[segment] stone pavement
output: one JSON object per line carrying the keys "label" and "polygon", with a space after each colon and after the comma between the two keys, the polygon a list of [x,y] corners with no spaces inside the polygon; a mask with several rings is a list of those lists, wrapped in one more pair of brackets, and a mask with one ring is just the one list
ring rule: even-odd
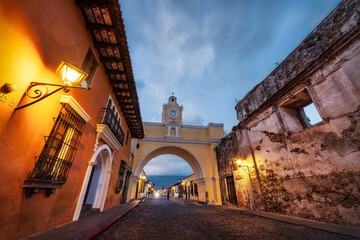
{"label": "stone pavement", "polygon": [[[360,228],[358,227],[347,226],[328,223],[322,222],[291,216],[287,216],[287,215],[268,212],[260,211],[254,211],[246,209],[239,208],[233,205],[228,205],[226,206],[207,206],[214,208],[228,208],[234,210],[239,211],[245,214],[249,214],[262,217],[279,221],[298,225],[302,225],[302,226],[316,229],[348,236],[358,238],[360,239]],[[191,203],[199,206],[203,206],[205,205],[197,202],[193,202]]]}
{"label": "stone pavement", "polygon": [[[208,206],[191,201],[180,199],[174,199],[166,200],[166,198],[151,198],[146,200],[101,234],[94,239],[124,239],[128,240],[137,239],[208,239],[284,239],[357,239],[353,237],[329,232],[311,228],[299,222],[287,223],[293,221],[291,217],[277,220],[269,219],[279,217],[270,215],[266,216],[257,216],[251,211],[244,211],[237,208],[231,208],[223,206]],[[308,220],[300,219],[304,221]]]}
{"label": "stone pavement", "polygon": [[117,217],[126,212],[127,210],[141,202],[140,200],[136,200],[131,202],[122,204],[120,205],[104,211],[95,215],[84,218],[77,221],[71,222],[36,234],[28,237],[25,239],[38,240],[65,240],[63,239],[69,240],[86,239],[98,230],[113,220]]}
{"label": "stone pavement", "polygon": [[[245,210],[232,206],[208,206],[193,200],[175,199],[166,200],[164,197],[159,199],[151,198],[138,206],[139,200],[123,204],[98,214],[73,222],[30,236],[26,239],[46,240],[71,239],[90,239],[91,235],[98,239],[193,239],[314,239],[351,239],[360,238],[360,228],[336,225],[271,213]],[[108,229],[96,236],[98,232],[132,208],[134,209],[112,225]]]}

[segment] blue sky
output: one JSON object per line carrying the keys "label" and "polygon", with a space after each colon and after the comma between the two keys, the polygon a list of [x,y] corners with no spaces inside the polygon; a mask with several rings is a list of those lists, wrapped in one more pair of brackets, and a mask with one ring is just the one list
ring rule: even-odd
{"label": "blue sky", "polygon": [[242,99],[254,86],[260,82],[323,20],[338,4],[341,0],[279,0],[275,1],[267,0],[232,0],[120,0],[132,62],[133,70],[138,92],[142,117],[143,121],[161,121],[162,106],[167,100],[171,92],[175,92],[178,102],[184,106],[183,119],[185,124],[205,125],[210,122],[223,123],[226,131],[230,131],[232,127],[237,124],[236,113],[234,109],[237,100]]}

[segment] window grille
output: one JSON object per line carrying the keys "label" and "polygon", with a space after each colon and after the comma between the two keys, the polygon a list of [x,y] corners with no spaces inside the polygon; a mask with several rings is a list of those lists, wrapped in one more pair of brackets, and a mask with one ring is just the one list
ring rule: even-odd
{"label": "window grille", "polygon": [[104,112],[105,111],[102,123],[107,125],[116,138],[122,146],[124,143],[124,133],[121,127],[120,123],[116,117],[113,110],[110,108],[104,108]]}
{"label": "window grille", "polygon": [[82,134],[85,122],[68,104],[63,104],[63,105],[57,118],[54,117],[55,123],[49,136],[45,137],[46,141],[45,145],[41,153],[38,157],[34,168],[30,177],[30,179],[45,181],[47,183],[63,184],[65,183],[71,168]]}

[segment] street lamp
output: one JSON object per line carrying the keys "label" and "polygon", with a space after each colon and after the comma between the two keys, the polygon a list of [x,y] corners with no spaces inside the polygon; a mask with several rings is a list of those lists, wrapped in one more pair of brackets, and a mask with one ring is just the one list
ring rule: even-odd
{"label": "street lamp", "polygon": [[[81,84],[86,78],[88,74],[79,68],[65,61],[62,61],[57,70],[56,73],[60,74],[62,77],[63,84],[57,84],[37,82],[31,82],[27,89],[25,93],[28,97],[36,100],[22,106],[16,108],[15,110],[18,110],[27,107],[40,101],[61,90],[65,92],[69,92],[71,90],[68,88],[73,88],[90,90],[90,87],[82,87]],[[50,93],[47,86],[59,87],[51,92]],[[41,87],[45,87],[42,90]]]}
{"label": "street lamp", "polygon": [[62,77],[63,83],[67,86],[72,86],[81,85],[81,83],[85,80],[88,75],[87,73],[83,71],[79,68],[71,64],[66,62],[67,61],[62,61],[58,68],[56,72],[60,74]]}
{"label": "street lamp", "polygon": [[[240,168],[246,173],[250,175],[249,169],[249,165],[251,167],[248,163],[241,160],[242,159],[239,159],[235,160],[236,165]],[[246,168],[247,170],[247,171],[245,170]]]}

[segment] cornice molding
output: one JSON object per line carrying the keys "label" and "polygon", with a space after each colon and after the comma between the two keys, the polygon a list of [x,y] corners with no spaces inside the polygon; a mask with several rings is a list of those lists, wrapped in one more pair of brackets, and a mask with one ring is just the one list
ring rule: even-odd
{"label": "cornice molding", "polygon": [[[208,129],[210,127],[218,127],[223,128],[224,124],[220,123],[210,123],[206,126],[194,125],[179,125],[184,128],[203,129]],[[161,126],[172,125],[168,123],[168,124],[157,122],[143,122],[143,125],[154,126]]]}
{"label": "cornice molding", "polygon": [[172,137],[162,138],[156,138],[146,137],[141,140],[143,142],[163,142],[170,143],[168,142],[183,143],[199,144],[203,144],[220,143],[221,141],[221,139],[217,139],[201,140],[197,140],[181,139]]}
{"label": "cornice molding", "polygon": [[61,95],[60,102],[62,103],[66,103],[76,111],[83,119],[83,120],[87,122],[91,120],[91,118],[85,111],[77,102],[72,96],[65,95]]}
{"label": "cornice molding", "polygon": [[103,139],[110,147],[114,152],[119,151],[122,147],[122,146],[118,141],[111,131],[107,125],[103,124],[97,124],[97,130],[96,128],[97,136],[97,140],[96,140],[98,143],[98,139]]}

